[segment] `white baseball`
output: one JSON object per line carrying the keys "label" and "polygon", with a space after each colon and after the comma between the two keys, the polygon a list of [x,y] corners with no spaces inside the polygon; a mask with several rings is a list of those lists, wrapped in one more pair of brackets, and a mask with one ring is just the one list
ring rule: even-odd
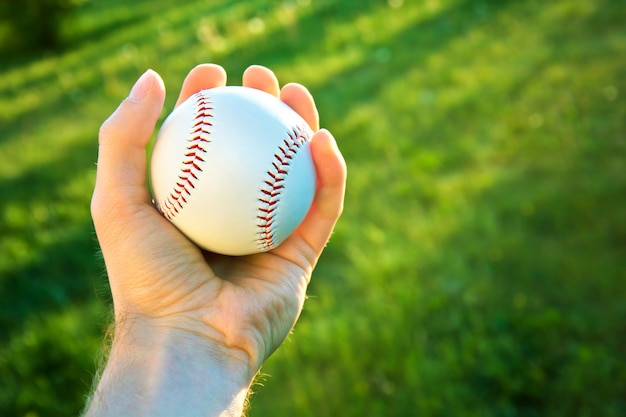
{"label": "white baseball", "polygon": [[152,151],[150,167],[151,185],[157,209],[192,241],[206,250],[228,255],[246,255],[270,250],[281,244],[300,224],[309,210],[316,189],[316,176],[309,145],[312,132],[306,122],[290,107],[274,96],[252,88],[228,86],[200,91],[192,96],[173,111],[164,122],[158,134]]}

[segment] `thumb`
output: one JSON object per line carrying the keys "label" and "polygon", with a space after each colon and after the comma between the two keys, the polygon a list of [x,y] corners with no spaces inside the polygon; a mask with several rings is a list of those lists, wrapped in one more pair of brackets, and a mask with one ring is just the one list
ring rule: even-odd
{"label": "thumb", "polygon": [[102,212],[98,209],[129,207],[151,201],[146,185],[146,146],[150,139],[163,106],[165,95],[165,90],[162,79],[155,71],[147,70],[136,82],[129,95],[116,110],[103,124],[100,129],[96,184],[92,201],[92,211]]}

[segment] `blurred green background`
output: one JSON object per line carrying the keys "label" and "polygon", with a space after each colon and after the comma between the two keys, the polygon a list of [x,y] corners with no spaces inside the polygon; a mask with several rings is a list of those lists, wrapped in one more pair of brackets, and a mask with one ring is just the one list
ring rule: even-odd
{"label": "blurred green background", "polygon": [[[350,169],[345,213],[315,273],[304,312],[293,334],[268,362],[252,402],[250,416],[625,416],[626,404],[626,8],[620,0],[540,0],[262,0],[246,1],[104,0],[62,1],[61,13],[40,10],[55,0],[31,0],[0,7],[0,386],[0,416],[66,416],[79,414],[89,391],[109,317],[110,296],[89,213],[89,203],[94,182],[98,128],[148,67],[162,74],[169,93],[163,117],[171,110],[185,74],[199,62],[218,62],[230,73],[229,84],[240,85],[242,72],[250,63],[272,67],[282,83],[294,81],[307,85],[317,100],[322,122],[337,137]],[[37,36],[24,28],[45,26],[38,18],[53,24]]]}

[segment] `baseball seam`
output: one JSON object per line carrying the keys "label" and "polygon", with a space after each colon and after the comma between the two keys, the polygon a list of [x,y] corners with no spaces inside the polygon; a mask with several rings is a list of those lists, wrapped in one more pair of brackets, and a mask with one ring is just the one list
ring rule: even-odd
{"label": "baseball seam", "polygon": [[276,215],[279,208],[279,204],[285,180],[289,172],[289,166],[299,150],[309,139],[308,135],[305,130],[296,125],[292,130],[287,132],[283,141],[278,147],[278,151],[275,153],[271,168],[266,172],[266,177],[261,188],[261,197],[258,199],[259,205],[257,220],[257,245],[260,250],[265,251],[275,248],[277,244],[276,239]]}
{"label": "baseball seam", "polygon": [[212,100],[201,91],[193,95],[194,102],[195,115],[188,140],[187,152],[174,188],[159,207],[159,209],[166,218],[171,220],[182,210],[196,183],[202,170],[201,166],[205,161],[204,157],[207,152],[206,145],[211,142],[211,132],[213,113]]}

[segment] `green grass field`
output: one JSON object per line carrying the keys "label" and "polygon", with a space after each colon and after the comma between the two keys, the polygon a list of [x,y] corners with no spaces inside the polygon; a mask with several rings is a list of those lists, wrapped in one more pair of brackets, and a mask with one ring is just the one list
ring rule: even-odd
{"label": "green grass field", "polygon": [[172,108],[184,75],[199,62],[218,62],[230,72],[229,84],[240,85],[242,72],[250,63],[270,66],[283,83],[294,81],[307,85],[316,97],[323,126],[333,131],[348,162],[349,176],[345,213],[315,273],[303,314],[292,335],[266,364],[249,416],[624,416],[626,408],[626,7],[613,0],[471,0],[257,0],[251,1],[93,0],[83,3],[63,30],[66,47],[61,53],[2,55],[0,64],[0,416],[78,416],[98,362],[102,334],[109,322],[110,296],[88,209],[94,180],[98,129],[144,70],[151,67],[163,76],[169,93],[163,118]]}

